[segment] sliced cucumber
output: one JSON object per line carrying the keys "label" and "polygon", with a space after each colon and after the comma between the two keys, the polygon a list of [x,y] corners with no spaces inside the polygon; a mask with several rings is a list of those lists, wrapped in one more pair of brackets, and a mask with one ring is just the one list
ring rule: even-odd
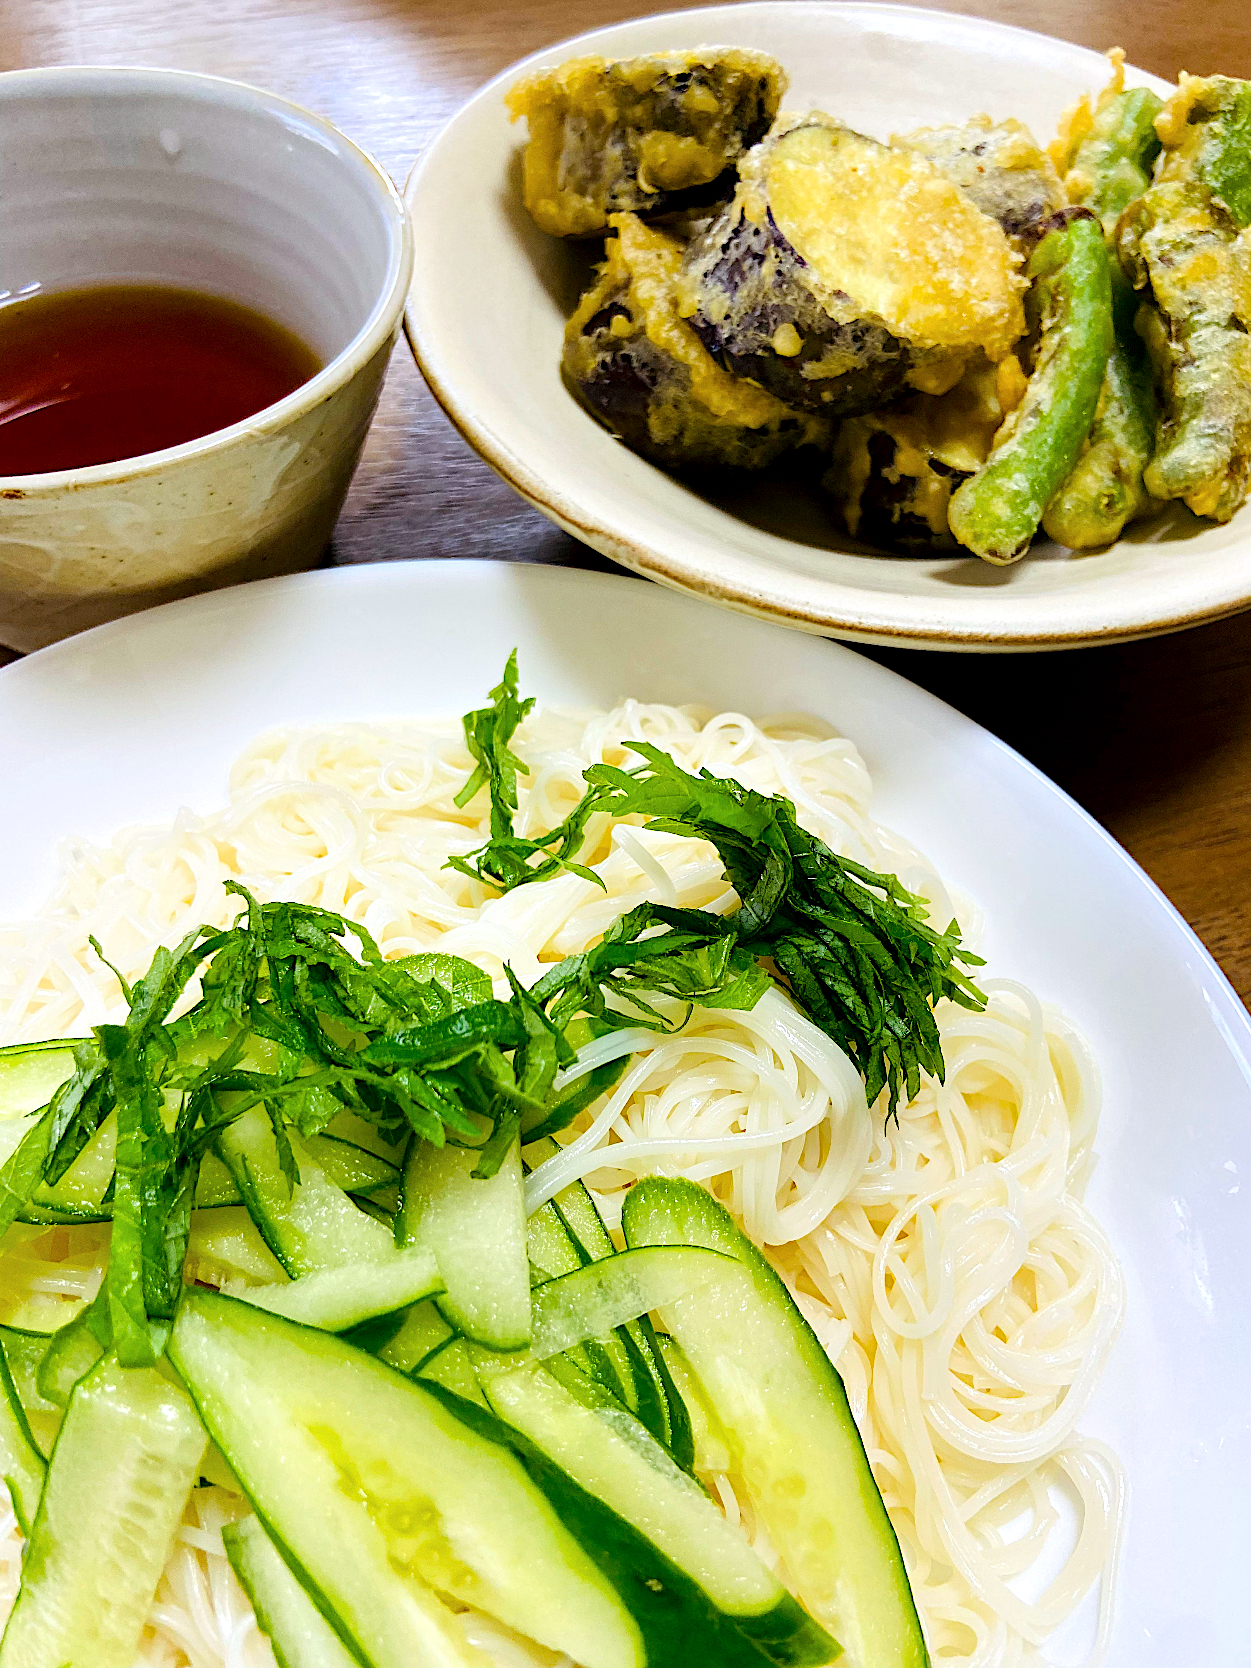
{"label": "sliced cucumber", "polygon": [[63,1417],[63,1408],[43,1397],[38,1388],[38,1372],[56,1334],[0,1326],[0,1345],[22,1412],[39,1452],[46,1460]]}
{"label": "sliced cucumber", "polygon": [[[669,1381],[656,1351],[650,1323],[645,1316],[627,1324],[616,1338],[600,1340],[620,1389],[605,1380],[662,1443],[670,1448],[686,1468],[690,1463],[689,1426],[679,1397]],[[563,1189],[549,1205],[558,1215],[583,1262],[593,1262],[613,1255],[616,1249],[589,1191],[580,1180]],[[560,1150],[558,1144],[550,1138],[529,1143],[526,1150],[526,1161],[535,1166]],[[623,1070],[627,1061],[612,1062]]]}
{"label": "sliced cucumber", "polygon": [[557,1195],[554,1202],[567,1228],[581,1252],[584,1261],[595,1261],[613,1255],[616,1248],[589,1192],[583,1183],[579,1181],[571,1184]]}
{"label": "sliced cucumber", "polygon": [[111,1204],[105,1201],[114,1174],[116,1139],[116,1116],[111,1112],[86,1143],[78,1156],[54,1186],[42,1184],[35,1189],[21,1219],[31,1221],[62,1221],[68,1223],[105,1220],[111,1218]]}
{"label": "sliced cucumber", "polygon": [[35,1441],[2,1349],[0,1349],[0,1479],[6,1487],[22,1534],[29,1539],[43,1486],[46,1468],[45,1460]]}
{"label": "sliced cucumber", "polygon": [[746,1277],[714,1284],[665,1306],[664,1317],[728,1435],[735,1469],[742,1476],[754,1507],[810,1611],[841,1640],[858,1668],[920,1668],[930,1662],[896,1537],[872,1474],[840,1377],[775,1272],[707,1191],[685,1180],[649,1178],[633,1187],[626,1198],[622,1222],[629,1245],[704,1245],[738,1258]]}
{"label": "sliced cucumber", "polygon": [[[40,1110],[47,1105],[56,1089],[74,1073],[74,1051],[80,1039],[57,1039],[43,1042],[11,1045],[0,1048],[0,1119],[5,1120]],[[0,1158],[4,1158],[17,1142],[13,1141],[0,1150]]]}
{"label": "sliced cucumber", "polygon": [[527,1219],[526,1246],[527,1256],[533,1270],[537,1270],[542,1278],[549,1279],[571,1272],[582,1266],[586,1259],[581,1256],[569,1231],[554,1205],[549,1201]]}
{"label": "sliced cucumber", "polygon": [[305,1145],[328,1179],[347,1193],[371,1196],[398,1185],[402,1176],[399,1166],[353,1142],[323,1133],[309,1138]]}
{"label": "sliced cucumber", "polygon": [[396,1140],[390,1139],[374,1124],[346,1108],[335,1115],[325,1127],[324,1133],[327,1137],[345,1141],[385,1160],[398,1172],[402,1167],[407,1136],[402,1135]]}
{"label": "sliced cucumber", "polygon": [[394,1251],[382,1262],[354,1264],[325,1270],[278,1283],[252,1288],[238,1294],[251,1304],[305,1325],[338,1332],[415,1303],[443,1291],[443,1283],[433,1253],[424,1245]]}
{"label": "sliced cucumber", "polygon": [[479,1384],[470,1349],[481,1349],[481,1346],[470,1346],[460,1336],[453,1336],[445,1344],[434,1350],[418,1370],[416,1376],[431,1383],[439,1385],[461,1398],[484,1408],[489,1406]]}
{"label": "sliced cucumber", "polygon": [[[527,1253],[530,1263],[532,1288],[550,1279],[579,1270],[585,1261],[553,1203],[549,1201],[527,1220]],[[602,1383],[622,1404],[629,1405],[619,1366],[624,1350],[623,1342],[609,1354],[597,1340],[570,1349],[569,1359],[575,1367]]]}
{"label": "sliced cucumber", "polygon": [[598,1339],[640,1315],[697,1292],[723,1275],[731,1259],[702,1247],[661,1246],[623,1252],[536,1286],[532,1293],[533,1339],[528,1356],[539,1361],[589,1339]]}
{"label": "sliced cucumber", "polygon": [[692,1419],[685,1399],[676,1383],[649,1316],[641,1316],[637,1324],[646,1346],[645,1364],[658,1383],[663,1412],[660,1428],[645,1419],[648,1426],[663,1441],[681,1468],[689,1473],[695,1470],[695,1446]]}
{"label": "sliced cucumber", "polygon": [[[91,1137],[54,1188],[38,1182],[18,1213],[17,1220],[35,1225],[88,1222],[108,1220],[112,1207],[102,1202],[113,1173],[115,1138],[115,1120],[111,1115]],[[28,1116],[6,1117],[0,1112],[0,1164],[8,1158],[34,1124]]]}
{"label": "sliced cucumber", "polygon": [[188,1287],[171,1337],[170,1356],[263,1524],[320,1609],[369,1668],[463,1668],[478,1660],[426,1584],[476,1606],[588,1668],[643,1668],[638,1632],[612,1589],[511,1453],[451,1412],[436,1389],[400,1374],[331,1335],[300,1326],[229,1298]]}
{"label": "sliced cucumber", "polygon": [[284,1279],[284,1267],[273,1255],[247,1210],[240,1206],[198,1209],[192,1213],[188,1247],[188,1258],[196,1277],[211,1285],[228,1279],[242,1278],[255,1283],[273,1283]]}
{"label": "sliced cucumber", "polygon": [[[372,1196],[398,1183],[401,1173],[395,1164],[352,1142],[322,1133],[308,1138],[304,1145],[327,1179],[347,1193]],[[195,1198],[197,1209],[241,1204],[242,1197],[229,1170],[215,1154],[207,1153],[202,1161]]]}
{"label": "sliced cucumber", "polygon": [[476,1341],[496,1350],[518,1350],[529,1344],[531,1325],[523,1178],[518,1150],[513,1147],[495,1176],[483,1181],[471,1175],[478,1155],[472,1150],[414,1140],[405,1168],[402,1200],[396,1224],[396,1237],[401,1244],[427,1246],[434,1252],[447,1292],[438,1305],[454,1328]]}
{"label": "sliced cucumber", "polygon": [[[33,1124],[28,1115],[46,1107],[57,1089],[75,1070],[74,1052],[78,1040],[13,1045],[0,1049],[0,1164],[9,1158]],[[37,1224],[99,1220],[102,1214],[100,1202],[112,1173],[112,1119],[109,1134],[101,1143],[101,1131],[97,1131],[54,1190],[39,1184],[20,1210],[17,1220]],[[107,1149],[107,1165],[102,1165],[101,1148]]]}
{"label": "sliced cucumber", "polygon": [[[380,1355],[382,1348],[396,1337],[412,1309],[401,1309],[377,1316],[350,1328],[341,1329],[340,1334],[344,1341],[370,1354]],[[423,1308],[424,1304],[413,1307]]]}
{"label": "sliced cucumber", "polygon": [[[611,1255],[615,1249],[582,1182],[576,1182],[528,1218],[528,1246],[532,1244],[531,1262],[552,1277],[571,1272],[600,1256]],[[587,1370],[627,1407],[636,1411],[648,1400],[646,1384],[640,1395],[641,1364],[624,1331],[603,1336],[586,1345],[575,1363]],[[527,1144],[523,1160],[531,1168],[560,1150],[557,1143],[549,1137]],[[584,1230],[597,1249],[588,1250],[560,1206],[569,1205],[573,1218],[585,1215]]]}
{"label": "sliced cucumber", "polygon": [[37,1391],[44,1402],[62,1409],[66,1408],[75,1387],[105,1354],[105,1349],[96,1334],[94,1309],[89,1305],[53,1335],[39,1365],[36,1381]]}
{"label": "sliced cucumber", "polygon": [[218,1138],[218,1154],[230,1172],[248,1210],[268,1246],[292,1278],[347,1264],[387,1261],[394,1253],[394,1240],[388,1229],[358,1208],[343,1190],[329,1180],[306,1146],[293,1134],[290,1141],[299,1171],[299,1184],[290,1189],[282,1172],[276,1141],[266,1112],[259,1107],[245,1113]]}
{"label": "sliced cucumber", "polygon": [[214,1486],[220,1487],[234,1494],[242,1494],[238,1481],[215,1444],[210,1441],[200,1464],[199,1478]]}
{"label": "sliced cucumber", "polygon": [[205,1433],[186,1394],[153,1369],[123,1369],[109,1356],[76,1387],[55,1447],[24,1563],[20,1589],[0,1646],[0,1668],[133,1668],[143,1627],[205,1446]]}
{"label": "sliced cucumber", "polygon": [[228,1168],[216,1154],[210,1151],[203,1155],[199,1171],[195,1196],[196,1209],[209,1209],[241,1205],[242,1197]]}
{"label": "sliced cucumber", "polygon": [[676,1340],[664,1333],[657,1333],[656,1340],[658,1351],[675,1393],[680,1397],[686,1414],[691,1443],[691,1457],[690,1468],[707,1474],[729,1472],[731,1456],[727,1438]]}
{"label": "sliced cucumber", "polygon": [[[486,1374],[481,1384],[493,1411],[589,1495],[635,1531],[651,1552],[650,1567],[633,1566],[625,1579],[633,1586],[662,1583],[668,1607],[691,1626],[691,1612],[700,1613],[701,1648],[688,1660],[759,1664],[762,1654],[777,1664],[832,1664],[841,1649],[803,1610],[754,1554],[744,1537],[636,1419],[589,1380],[580,1399],[539,1368]],[[620,1581],[624,1576],[612,1554],[600,1553],[602,1567]],[[736,1642],[724,1624],[729,1623],[744,1637]],[[599,1544],[612,1547],[620,1536],[608,1536]]]}
{"label": "sliced cucumber", "polygon": [[[19,1218],[35,1224],[68,1223],[108,1220],[112,1212],[107,1196],[114,1169],[117,1118],[111,1113],[86,1143],[82,1151],[54,1186],[39,1185]],[[30,1125],[20,1114],[41,1109],[74,1068],[73,1044],[57,1043],[0,1049],[0,1163],[6,1158]],[[330,1181],[349,1194],[373,1195],[397,1184],[401,1173],[394,1159],[343,1136],[324,1133],[311,1137],[305,1145],[312,1158]],[[243,1198],[229,1169],[211,1152],[202,1160],[195,1200],[197,1208],[214,1208],[239,1204]],[[361,1119],[349,1126],[355,1134]]]}
{"label": "sliced cucumber", "polygon": [[279,1668],[359,1668],[358,1660],[345,1646],[286,1564],[255,1515],[225,1526],[222,1533],[227,1557],[252,1603],[260,1630],[269,1637]]}
{"label": "sliced cucumber", "polygon": [[395,1333],[374,1351],[380,1358],[401,1372],[414,1372],[454,1335],[452,1329],[440,1313],[435,1302],[423,1302],[413,1306],[404,1317]]}

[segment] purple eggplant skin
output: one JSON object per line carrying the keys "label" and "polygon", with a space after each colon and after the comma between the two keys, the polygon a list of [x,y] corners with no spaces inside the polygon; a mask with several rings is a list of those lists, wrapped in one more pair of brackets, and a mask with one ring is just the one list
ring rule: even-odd
{"label": "purple eggplant skin", "polygon": [[585,238],[604,234],[612,214],[631,211],[650,221],[725,203],[735,191],[737,160],[764,137],[777,113],[787,80],[779,64],[763,53],[734,48],[710,47],[611,61],[596,57],[577,58],[522,79],[505,96],[511,118],[527,118],[530,138],[523,157],[523,196],[529,213],[544,231],[560,237]]}
{"label": "purple eggplant skin", "polygon": [[565,379],[582,403],[605,427],[632,450],[663,464],[668,461],[663,447],[653,444],[648,427],[648,410],[653,397],[675,373],[665,354],[650,342],[644,331],[632,333],[627,339],[612,334],[613,320],[631,320],[624,287],[581,326],[580,334],[594,352],[594,368],[581,373],[572,370],[568,353],[564,368]]}
{"label": "purple eggplant skin", "polygon": [[682,255],[680,240],[629,215],[613,216],[616,235],[607,241],[606,260],[567,326],[562,364],[563,380],[588,411],[631,449],[667,469],[762,468],[796,445],[828,445],[831,429],[819,418],[791,409],[758,386],[733,380],[709,357],[689,325],[678,316],[674,287]]}
{"label": "purple eggplant skin", "polygon": [[919,152],[970,197],[979,210],[996,220],[1015,247],[1028,254],[1067,200],[1054,165],[1023,124],[1013,118],[997,123],[981,114],[963,124],[918,130],[901,136],[897,142]]}
{"label": "purple eggplant skin", "polygon": [[[923,477],[903,473],[898,467],[899,449],[895,438],[884,429],[868,426],[854,437],[854,444],[865,448],[860,467],[868,472],[858,493],[853,514],[849,514],[844,490],[852,425],[847,425],[836,444],[833,463],[822,482],[840,504],[841,518],[858,541],[898,555],[924,557],[961,551],[945,522],[945,506],[952,493],[969,474],[933,457],[927,459]],[[941,518],[924,514],[926,503],[939,503]]]}
{"label": "purple eggplant skin", "polygon": [[751,379],[791,405],[837,419],[881,409],[914,390],[937,395],[953,386],[979,349],[1000,358],[1024,330],[1019,259],[1000,226],[924,156],[905,144],[883,144],[816,110],[791,125],[779,124],[739,165],[739,190],[712,227],[689,247],[679,287],[679,308],[715,360],[732,375]]}
{"label": "purple eggplant skin", "polygon": [[[796,274],[807,265],[782,234],[769,212],[761,225],[732,210],[715,223],[688,255],[687,276],[697,282],[701,303],[689,321],[712,357],[732,375],[750,378],[791,405],[830,417],[848,416],[879,408],[902,393],[912,358],[906,345],[881,325],[867,320],[835,321]],[[839,364],[836,377],[806,378],[802,367],[825,358]],[[803,341],[795,354],[779,352],[787,327]]]}
{"label": "purple eggplant skin", "polygon": [[994,366],[978,357],[953,389],[940,396],[916,394],[891,409],[844,420],[839,426],[822,483],[837,518],[857,541],[906,556],[967,555],[950,531],[948,512],[951,495],[983,465],[1005,416],[1023,395],[1027,381],[1015,357]]}

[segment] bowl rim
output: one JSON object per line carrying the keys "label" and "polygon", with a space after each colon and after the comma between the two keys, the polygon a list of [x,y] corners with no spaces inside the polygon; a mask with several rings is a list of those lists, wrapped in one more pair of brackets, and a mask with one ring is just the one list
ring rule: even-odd
{"label": "bowl rim", "polygon": [[193,101],[248,107],[316,129],[332,153],[355,160],[383,210],[388,236],[387,268],[375,300],[362,325],[341,350],[314,375],[283,398],[230,425],[178,445],[107,462],[70,469],[15,475],[0,475],[0,498],[21,499],[64,490],[114,483],[161,472],[185,460],[210,455],[249,437],[274,434],[345,386],[397,332],[411,281],[415,256],[411,215],[394,181],[374,156],[328,119],[279,94],[238,79],[191,70],[134,65],[77,64],[27,68],[0,73],[0,111],[9,97],[29,92],[40,98],[65,83],[65,90],[99,98],[113,97],[127,86],[163,89]]}
{"label": "bowl rim", "polygon": [[[839,607],[809,605],[783,594],[783,586],[739,580],[726,584],[714,573],[696,572],[670,547],[646,543],[575,502],[560,486],[540,476],[509,447],[470,403],[459,398],[436,369],[437,343],[425,337],[411,295],[404,316],[404,330],[412,355],[439,406],[468,444],[526,500],[571,534],[632,571],[682,591],[761,618],[780,621],[807,632],[878,645],[972,652],[1041,651],[1133,641],[1218,621],[1251,608],[1251,588],[1235,595],[1219,591],[1171,613],[1125,609],[1121,619],[1098,624],[1051,621],[1011,627],[998,622],[927,624],[920,606],[914,620],[902,620],[877,603],[849,598]],[[425,174],[431,169],[443,141],[467,112],[494,97],[521,76],[574,51],[594,51],[596,37],[638,24],[702,22],[715,17],[704,37],[713,40],[729,5],[718,0],[710,7],[686,6],[600,25],[553,42],[508,65],[472,93],[435,132],[410,170],[403,194],[411,215]],[[776,11],[859,13],[879,21],[914,19],[952,35],[965,31],[1063,47],[1098,58],[1101,54],[1072,41],[1001,21],[880,0],[770,0]],[[1174,91],[1171,83],[1126,64],[1139,82],[1165,94]],[[1030,613],[1047,605],[1042,595],[1026,606]]]}

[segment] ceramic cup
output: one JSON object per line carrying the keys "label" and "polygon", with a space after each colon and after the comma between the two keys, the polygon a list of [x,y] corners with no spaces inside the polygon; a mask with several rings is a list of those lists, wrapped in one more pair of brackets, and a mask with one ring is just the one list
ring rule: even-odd
{"label": "ceramic cup", "polygon": [[412,268],[412,236],[404,206],[384,171],[328,123],[273,95],[230,81],[173,70],[54,68],[0,75],[0,304],[37,292],[119,281],[164,283],[234,298],[288,327],[311,347],[325,366],[312,380],[254,416],[197,440],[132,459],[55,473],[0,477],[0,642],[26,651],[110,618],[192,592],[314,566],[325,547],[361,451],[397,332]]}

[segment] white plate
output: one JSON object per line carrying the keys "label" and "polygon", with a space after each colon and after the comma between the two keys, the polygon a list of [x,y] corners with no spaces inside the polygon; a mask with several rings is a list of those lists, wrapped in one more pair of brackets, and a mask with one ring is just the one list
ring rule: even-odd
{"label": "white plate", "polygon": [[230,761],[257,732],[275,724],[463,711],[480,702],[515,644],[525,689],[548,701],[607,705],[624,695],[748,711],[804,710],[824,716],[857,742],[875,779],[874,813],[909,836],[988,912],[990,971],[1019,977],[1078,1019],[1102,1061],[1107,1101],[1091,1198],[1124,1262],[1130,1291],[1127,1325],[1083,1427],[1117,1447],[1131,1477],[1131,1511],[1112,1662],[1118,1668],[1244,1668],[1249,1656],[1245,1577],[1251,1557],[1249,1210],[1251,1022],[1210,957],[1149,880],[1085,814],[1015,753],[933,697],[850,650],[628,581],[564,570],[451,560],[324,571],[178,602],[53,646],[0,673],[0,921],[36,904],[51,877],[53,845],[71,832],[104,839],[119,825],[221,804]]}
{"label": "white plate", "polygon": [[[1197,521],[1181,508],[1139,528],[1107,552],[1077,559],[1046,541],[1011,569],[958,558],[910,559],[856,553],[818,500],[744,476],[740,502],[751,522],[689,489],[614,441],[568,394],[558,375],[563,329],[586,273],[586,258],[538,231],[520,204],[518,155],[525,127],[511,128],[503,106],[504,90],[521,75],[583,52],[619,56],[712,43],[753,47],[775,54],[792,78],[786,109],[821,106],[876,137],[986,112],[1021,117],[1044,142],[1069,102],[1107,81],[1107,63],[1095,52],[995,23],[891,5],[766,0],[648,17],[587,34],[544,50],[497,77],[456,114],[419,160],[405,191],[415,225],[417,259],[405,322],[411,347],[435,395],[466,438],[519,492],[568,531],[624,565],[668,584],[812,631],[867,641],[972,650],[1044,648],[1146,636],[1220,617],[1251,605],[1251,505],[1224,528]],[[1129,82],[1171,90],[1160,81],[1130,70]]]}

